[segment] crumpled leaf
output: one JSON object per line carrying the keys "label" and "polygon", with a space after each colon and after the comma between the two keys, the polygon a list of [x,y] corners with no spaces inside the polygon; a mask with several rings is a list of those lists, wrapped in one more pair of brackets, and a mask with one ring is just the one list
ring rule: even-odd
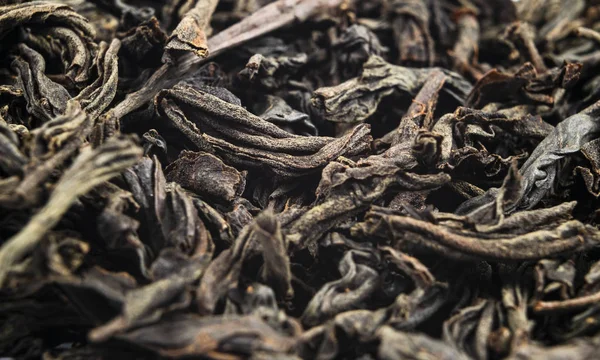
{"label": "crumpled leaf", "polygon": [[97,77],[94,82],[82,90],[74,99],[80,102],[91,119],[94,120],[108,107],[116,95],[118,78],[118,59],[117,54],[122,43],[115,38],[108,46],[104,42],[100,44],[98,54],[94,61],[94,65],[97,72]]}
{"label": "crumpled leaf", "polygon": [[307,64],[308,58],[306,54],[301,53],[293,56],[267,57],[260,54],[256,54],[251,57],[243,70],[239,74],[240,78],[250,83],[256,83],[267,89],[276,89],[286,84],[291,76],[295,75],[300,69]]}
{"label": "crumpled leaf", "polygon": [[184,187],[198,194],[218,199],[226,203],[231,202],[237,197],[241,195],[244,190],[246,179],[245,180],[246,172],[240,172],[233,168],[224,164],[221,160],[213,155],[201,152],[196,153],[185,151],[179,157],[176,161],[172,162],[166,170],[168,180],[179,183]]}
{"label": "crumpled leaf", "polygon": [[201,314],[212,314],[217,303],[229,290],[235,288],[238,284],[241,270],[244,263],[254,256],[261,254],[264,260],[264,266],[261,277],[266,282],[273,287],[279,297],[291,296],[289,261],[285,255],[285,249],[284,239],[281,235],[277,221],[272,214],[262,213],[255,218],[253,222],[244,227],[231,247],[225,250],[211,262],[201,280],[196,293],[196,300]]}
{"label": "crumpled leaf", "polygon": [[167,183],[160,164],[157,159],[144,158],[137,164],[122,174],[135,200],[140,205],[139,220],[152,225],[140,230],[140,240],[147,245],[154,257],[165,247],[176,247],[185,254],[199,253],[210,256],[214,248],[210,234],[199,217],[192,200],[177,183]]}
{"label": "crumpled leaf", "polygon": [[9,191],[4,192],[0,196],[0,203],[7,207],[17,208],[37,203],[41,195],[38,186],[50,177],[54,167],[60,166],[69,158],[83,145],[85,138],[91,131],[91,119],[81,109],[80,104],[71,100],[67,105],[64,115],[54,118],[31,132],[31,138],[28,151],[30,159],[24,172],[22,180]]}
{"label": "crumpled leaf", "polygon": [[323,172],[323,177],[316,194],[322,199],[293,222],[286,231],[286,236],[296,249],[311,248],[322,234],[344,220],[354,216],[364,210],[373,202],[381,197],[390,189],[397,188],[409,190],[422,190],[438,188],[450,179],[445,174],[421,175],[403,171],[397,166],[383,162],[374,162],[373,167],[348,167],[336,162],[331,163]]}
{"label": "crumpled leaf", "polygon": [[89,335],[90,339],[96,342],[105,340],[110,337],[126,332],[130,329],[155,323],[167,313],[187,308],[191,302],[191,294],[187,291],[189,286],[199,278],[207,265],[207,258],[200,256],[199,258],[188,260],[186,266],[171,275],[153,282],[148,285],[127,292],[124,299],[122,314],[100,327],[93,329]]}
{"label": "crumpled leaf", "polygon": [[37,52],[23,44],[19,44],[19,48],[20,56],[14,60],[12,66],[19,75],[20,83],[27,101],[27,110],[35,116],[44,121],[47,121],[54,117],[61,115],[65,112],[67,102],[71,97],[64,87],[50,80],[44,73],[46,69],[45,61],[41,55]]}
{"label": "crumpled leaf", "polygon": [[76,198],[101,183],[108,180],[117,175],[125,169],[134,164],[141,155],[141,149],[136,146],[128,139],[115,139],[94,150],[88,150],[81,153],[73,164],[57,184],[48,202],[17,235],[11,238],[0,247],[0,285],[4,283],[13,265],[20,261],[38,244],[45,232],[58,222],[60,218]]}
{"label": "crumpled leaf", "polygon": [[339,313],[357,307],[362,302],[366,300],[376,288],[378,284],[378,273],[370,267],[356,262],[363,257],[368,258],[369,254],[355,251],[348,251],[339,265],[339,272],[343,275],[340,279],[325,285],[318,291],[307,306],[302,317],[302,321],[305,325],[314,326]]}
{"label": "crumpled leaf", "polygon": [[233,356],[249,356],[256,352],[268,354],[286,353],[293,349],[296,341],[292,338],[284,335],[268,326],[264,321],[256,316],[245,316],[225,317],[221,316],[209,317],[200,317],[193,315],[178,315],[154,325],[131,331],[119,337],[131,342],[138,343],[143,346],[155,350],[162,355],[167,357],[202,356],[212,359],[220,359]]}
{"label": "crumpled leaf", "polygon": [[337,86],[317,89],[313,97],[313,105],[320,110],[324,119],[334,122],[349,123],[355,123],[363,121],[375,113],[377,107],[383,98],[393,94],[397,89],[414,97],[433,71],[441,71],[448,76],[446,83],[447,87],[445,91],[461,104],[471,90],[470,85],[458,74],[439,68],[429,68],[423,69],[402,67],[389,64],[378,56],[372,55],[364,65],[362,73],[359,77],[351,79]]}
{"label": "crumpled leaf", "polygon": [[579,80],[579,76],[582,69],[582,65],[578,63],[565,63],[563,66],[554,68],[542,74],[538,74],[532,63],[526,63],[512,75],[503,73],[495,69],[491,70],[482,77],[474,86],[466,101],[466,106],[479,109],[488,104],[494,102],[509,101],[516,98],[523,103],[553,105],[555,100],[551,93],[557,88],[570,88]]}
{"label": "crumpled leaf", "polygon": [[257,102],[254,106],[253,112],[265,120],[276,125],[281,128],[293,134],[308,136],[313,136],[317,135],[318,130],[311,121],[309,115],[296,110],[292,108],[281,98],[269,95],[264,97],[264,101]]}
{"label": "crumpled leaf", "polygon": [[75,29],[61,26],[53,26],[41,29],[37,29],[33,32],[28,32],[26,42],[29,46],[41,53],[47,58],[58,58],[62,64],[62,70],[63,74],[58,75],[52,74],[53,80],[68,88],[68,89],[74,86],[78,87],[84,84],[88,81],[90,76],[89,72],[97,46],[87,34],[83,34]]}
{"label": "crumpled leaf", "polygon": [[353,77],[358,75],[364,64],[372,55],[381,56],[388,52],[388,49],[382,45],[378,37],[366,26],[357,24],[353,24],[344,30],[335,44],[336,58],[339,63],[340,70],[345,78]]}
{"label": "crumpled leaf", "polygon": [[[557,174],[562,171],[565,165],[562,159],[580,151],[582,146],[596,138],[599,130],[596,118],[600,104],[596,104],[560,122],[555,128],[536,148],[519,171],[523,179],[522,184],[518,192],[518,199],[505,209],[508,214],[518,209],[531,209],[543,199],[556,185]],[[456,211],[460,213],[465,213],[481,202],[482,198],[476,198],[466,202]],[[495,188],[488,191],[495,192]]]}

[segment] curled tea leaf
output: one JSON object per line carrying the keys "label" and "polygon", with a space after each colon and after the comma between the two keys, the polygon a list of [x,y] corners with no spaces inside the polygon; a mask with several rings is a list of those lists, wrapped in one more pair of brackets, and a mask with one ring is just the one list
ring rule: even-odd
{"label": "curled tea leaf", "polygon": [[94,150],[88,149],[80,154],[75,161],[58,182],[48,202],[30,221],[18,234],[11,238],[0,247],[0,285],[4,285],[12,266],[16,265],[25,256],[37,246],[44,233],[52,228],[68,208],[79,196],[84,194],[96,186],[114,177],[135,163],[141,155],[141,149],[128,139],[115,139]]}

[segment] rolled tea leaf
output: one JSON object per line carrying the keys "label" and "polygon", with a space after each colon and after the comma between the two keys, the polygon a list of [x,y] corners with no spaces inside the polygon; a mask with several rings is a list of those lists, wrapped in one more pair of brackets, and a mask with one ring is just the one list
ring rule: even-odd
{"label": "rolled tea leaf", "polygon": [[191,53],[201,58],[205,58],[208,54],[207,33],[210,28],[210,21],[219,1],[217,0],[197,0],[195,6],[187,12],[175,29],[173,31],[165,47],[165,53],[162,60],[166,62],[171,62],[175,61],[177,53]]}
{"label": "rolled tea leaf", "polygon": [[5,242],[0,248],[0,286],[4,285],[8,274],[12,268],[37,246],[45,234],[49,230],[56,224],[78,196],[85,194],[96,186],[112,178],[134,164],[142,155],[141,148],[137,147],[134,142],[126,138],[121,139],[115,138],[95,150],[85,149],[61,178],[57,184],[47,204],[36,214],[20,232]]}

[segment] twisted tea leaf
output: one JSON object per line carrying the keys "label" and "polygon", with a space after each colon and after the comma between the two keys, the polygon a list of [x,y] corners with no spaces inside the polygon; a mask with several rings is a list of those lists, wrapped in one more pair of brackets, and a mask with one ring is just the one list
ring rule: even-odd
{"label": "twisted tea leaf", "polygon": [[80,92],[75,99],[79,100],[87,114],[94,120],[108,107],[114,98],[117,92],[118,70],[118,59],[117,54],[120,48],[121,43],[118,39],[114,39],[107,48],[106,43],[101,43],[97,56],[94,62],[98,75],[97,79],[91,84]]}
{"label": "twisted tea leaf", "polygon": [[340,262],[339,267],[340,274],[344,274],[342,278],[333,282],[326,284],[318,291],[307,306],[301,320],[305,325],[314,326],[320,323],[324,320],[344,311],[350,310],[368,298],[378,285],[378,273],[368,266],[357,264],[355,259],[359,259],[370,255],[354,251],[349,251]]}
{"label": "twisted tea leaf", "polygon": [[201,276],[208,262],[206,257],[190,261],[178,272],[167,277],[156,281],[146,286],[129,291],[125,296],[122,314],[106,324],[91,331],[88,338],[96,342],[105,340],[112,336],[127,332],[130,329],[154,323],[167,313],[187,308],[191,302],[191,294],[186,290]]}
{"label": "twisted tea leaf", "polygon": [[[596,138],[600,130],[597,119],[600,103],[597,103],[570,117],[561,122],[534,150],[520,170],[523,182],[519,192],[519,198],[505,210],[508,214],[518,209],[530,209],[543,199],[550,190],[556,186],[557,176],[564,164],[560,160],[581,150],[582,146]],[[463,214],[473,210],[475,206],[479,206],[482,198],[475,198],[461,205],[456,211]],[[495,192],[495,188],[488,191]]]}
{"label": "twisted tea leaf", "polygon": [[[467,355],[453,348],[442,342],[433,339],[424,335],[395,331],[392,327],[384,326],[378,331],[377,336],[380,341],[378,349],[378,357],[383,360],[402,358],[408,359],[423,360],[432,358],[441,359],[469,359]],[[408,345],[405,348],[404,344]]]}
{"label": "twisted tea leaf", "polygon": [[190,315],[181,315],[172,317],[157,324],[130,331],[121,338],[158,351],[161,355],[169,357],[196,356],[200,355],[213,359],[221,359],[234,356],[228,354],[237,354],[248,357],[256,352],[269,354],[286,353],[293,349],[295,343],[294,339],[281,334],[270,327],[261,319],[255,316],[235,316],[201,317]]}
{"label": "twisted tea leaf", "polygon": [[36,33],[26,33],[27,38],[26,42],[29,46],[50,57],[60,59],[64,75],[52,76],[55,80],[69,87],[73,85],[78,86],[82,85],[88,81],[89,77],[89,71],[96,49],[96,44],[92,42],[90,38],[83,36],[76,30],[64,27],[51,27],[44,29],[36,29]]}
{"label": "twisted tea leaf", "polygon": [[240,273],[245,262],[261,253],[264,263],[261,278],[272,287],[280,298],[292,295],[292,289],[290,285],[291,276],[289,266],[289,260],[285,253],[285,241],[280,232],[278,223],[272,214],[265,212],[258,215],[253,222],[244,227],[231,247],[219,254],[209,265],[196,292],[198,306],[201,314],[212,314],[220,298],[230,290],[236,287],[240,277]]}
{"label": "twisted tea leaf", "polygon": [[345,136],[335,139],[324,137],[313,137],[293,135],[251,114],[241,107],[227,102],[198,89],[185,86],[177,86],[173,89],[161,92],[155,100],[159,113],[164,114],[173,124],[201,150],[215,153],[223,158],[227,163],[244,168],[265,168],[282,177],[289,177],[308,174],[317,171],[329,162],[340,156],[348,156],[363,153],[368,149],[371,139],[368,126],[364,125],[358,126]]}
{"label": "twisted tea leaf", "polygon": [[77,197],[84,194],[93,188],[117,175],[137,161],[141,155],[141,149],[128,139],[115,139],[94,150],[89,150],[82,152],[57,184],[48,202],[30,221],[18,234],[11,238],[0,247],[0,285],[4,284],[12,266],[16,265],[27,253],[34,249],[46,232],[52,228]]}
{"label": "twisted tea leaf", "polygon": [[15,175],[19,173],[21,169],[27,162],[26,155],[22,154],[19,148],[19,140],[16,134],[10,129],[6,123],[2,121],[0,124],[0,169],[6,174]]}
{"label": "twisted tea leaf", "polygon": [[427,1],[419,0],[400,1],[394,0],[389,0],[385,2],[387,12],[391,13],[394,18],[392,24],[395,39],[399,53],[398,63],[403,64],[409,64],[413,66],[432,66],[434,59],[434,42],[429,32],[428,24],[430,21],[430,13]]}
{"label": "twisted tea leaf", "polygon": [[65,114],[47,122],[31,132],[32,137],[29,152],[30,159],[24,172],[22,181],[11,190],[0,194],[0,203],[7,207],[14,208],[21,208],[38,202],[41,195],[38,186],[48,179],[55,168],[67,161],[79,148],[84,142],[86,137],[91,131],[92,121],[81,109],[77,102],[69,101]]}
{"label": "twisted tea leaf", "polygon": [[598,235],[596,230],[575,220],[567,221],[553,228],[535,231],[521,235],[500,237],[492,240],[484,240],[473,235],[462,234],[451,228],[404,216],[373,207],[369,212],[364,223],[356,225],[353,231],[357,234],[363,234],[383,238],[392,237],[396,247],[404,247],[421,250],[425,249],[446,256],[461,259],[468,259],[481,258],[493,260],[527,260],[538,259],[563,253],[580,252],[597,246]]}
{"label": "twisted tea leaf", "polygon": [[286,240],[282,234],[279,223],[273,214],[267,213],[261,213],[256,217],[257,227],[257,235],[262,247],[262,255],[264,263],[262,270],[261,277],[265,283],[273,288],[278,298],[289,298],[293,297],[293,289],[291,285],[291,274]]}
{"label": "twisted tea leaf", "polygon": [[188,11],[177,26],[173,31],[165,47],[165,53],[163,57],[163,61],[168,62],[173,62],[176,52],[190,52],[201,58],[208,56],[207,31],[210,19],[218,4],[218,0],[210,0],[208,1],[197,1],[194,7]]}
{"label": "twisted tea leaf", "polygon": [[301,53],[294,56],[266,57],[260,54],[253,55],[249,60],[244,70],[240,71],[239,77],[251,83],[256,83],[267,89],[277,89],[282,87],[288,83],[290,78],[298,72],[301,68],[307,64],[308,58],[306,54]]}
{"label": "twisted tea leaf", "polygon": [[480,28],[476,13],[471,9],[465,8],[460,10],[456,15],[458,28],[458,38],[451,53],[454,59],[454,69],[459,73],[470,73],[476,80],[482,76],[481,71],[476,67],[479,38],[480,36]]}
{"label": "twisted tea leaf", "polygon": [[24,96],[27,101],[27,107],[28,111],[37,117],[45,121],[49,120],[64,113],[67,101],[71,98],[66,89],[62,86],[52,81],[44,74],[46,65],[42,56],[37,52],[23,44],[19,44],[19,48],[20,56],[14,60],[12,66],[19,75],[20,85],[24,92]]}
{"label": "twisted tea leaf", "polygon": [[[487,359],[487,343],[491,333],[494,320],[494,302],[490,301],[482,301],[478,304],[467,307],[460,310],[457,314],[445,321],[444,326],[444,340],[452,345],[456,348],[478,359]],[[471,336],[475,338],[474,344],[470,340]]]}
{"label": "twisted tea leaf", "polygon": [[88,38],[93,38],[95,34],[95,28],[89,24],[87,19],[73,11],[69,6],[63,4],[40,1],[32,1],[21,4],[13,4],[0,7],[0,38],[2,38],[15,27],[30,24],[37,24],[44,23],[60,25],[73,29]]}
{"label": "twisted tea leaf", "polygon": [[423,69],[402,67],[389,64],[376,55],[370,57],[364,65],[360,77],[349,80],[337,86],[317,89],[313,98],[313,103],[322,113],[324,118],[329,121],[345,123],[355,123],[363,121],[375,113],[377,107],[383,98],[390,95],[397,89],[410,95],[415,95],[434,71],[441,71],[449,77],[445,82],[450,87],[445,90],[461,104],[471,90],[471,86],[460,75],[441,68],[431,68]]}
{"label": "twisted tea leaf", "polygon": [[140,221],[151,224],[140,232],[141,239],[147,246],[155,257],[163,248],[174,247],[186,254],[203,254],[210,257],[214,249],[212,239],[204,224],[200,219],[192,199],[176,183],[167,183],[160,164],[156,158],[145,158],[133,167],[125,172],[123,176],[136,202],[140,205],[141,209],[139,216]]}
{"label": "twisted tea leaf", "polygon": [[[356,183],[349,180],[347,185],[325,197],[302,215],[290,225],[286,232],[286,237],[296,250],[313,247],[315,242],[326,232],[338,224],[365,210],[371,203],[380,198],[390,189],[397,188],[411,190],[436,189],[450,180],[446,174],[420,175],[401,171],[395,166],[379,166],[375,170],[360,172],[361,168],[357,168],[357,175],[331,177],[337,181],[342,182],[347,179],[357,179]],[[339,163],[331,163],[328,169],[324,169],[324,178],[319,186],[321,189],[323,182],[333,182],[325,177],[329,170],[342,167]],[[335,171],[329,171],[333,175]],[[318,190],[318,194],[323,191]]]}

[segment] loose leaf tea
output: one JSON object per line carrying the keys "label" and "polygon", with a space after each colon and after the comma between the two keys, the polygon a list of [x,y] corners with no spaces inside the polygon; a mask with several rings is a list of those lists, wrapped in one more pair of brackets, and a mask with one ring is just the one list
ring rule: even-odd
{"label": "loose leaf tea", "polygon": [[600,343],[600,5],[597,1],[511,0],[42,0],[0,1],[0,357],[4,359],[332,359],[390,360],[395,359],[594,359]]}

